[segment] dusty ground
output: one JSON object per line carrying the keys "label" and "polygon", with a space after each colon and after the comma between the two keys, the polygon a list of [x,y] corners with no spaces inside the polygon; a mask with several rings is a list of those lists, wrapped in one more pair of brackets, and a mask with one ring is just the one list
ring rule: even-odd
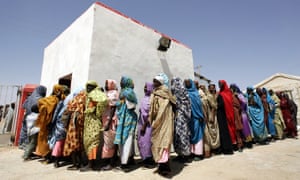
{"label": "dusty ground", "polygon": [[[300,179],[300,139],[286,139],[282,141],[277,141],[265,146],[256,146],[252,149],[246,149],[241,153],[237,152],[233,155],[229,156],[220,155],[200,161],[191,163],[183,166],[183,165],[173,162],[171,164],[173,171],[169,179],[183,179],[187,180],[194,179],[228,179],[232,180],[255,179],[264,179],[262,180],[277,179],[281,180],[284,179]],[[155,169],[145,169],[138,167],[134,170],[128,173],[117,171],[104,172],[100,171],[87,172],[71,171],[66,170],[66,166],[59,168],[54,168],[53,164],[45,165],[36,160],[25,162],[21,158],[23,151],[15,147],[7,146],[0,146],[0,180],[13,179],[70,179],[120,179],[124,180],[129,179],[164,179],[155,172]]]}

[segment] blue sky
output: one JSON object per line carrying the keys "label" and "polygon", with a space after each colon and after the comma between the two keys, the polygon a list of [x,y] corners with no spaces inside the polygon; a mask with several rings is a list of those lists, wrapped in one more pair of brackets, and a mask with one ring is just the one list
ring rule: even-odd
{"label": "blue sky", "polygon": [[[102,0],[101,2],[127,15],[156,30],[176,39],[189,47],[193,50],[194,66],[201,65],[200,73],[216,83],[220,79],[224,79],[229,83],[236,83],[243,89],[249,85],[254,85],[276,73],[283,73],[300,76],[300,0],[191,0],[187,1],[177,0],[153,0],[149,1],[135,0],[122,1],[118,0]],[[40,80],[41,70],[43,59],[43,50],[78,17],[96,1],[88,0],[18,0],[14,1],[8,0],[0,0],[0,58],[1,62],[0,77],[0,84],[10,85],[31,83],[38,84]]]}

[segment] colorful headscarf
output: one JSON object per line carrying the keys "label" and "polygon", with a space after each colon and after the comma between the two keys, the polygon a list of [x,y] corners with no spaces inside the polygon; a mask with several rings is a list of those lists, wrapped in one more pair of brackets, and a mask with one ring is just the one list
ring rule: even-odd
{"label": "colorful headscarf", "polygon": [[109,106],[115,106],[117,102],[119,99],[119,92],[117,90],[117,83],[116,81],[111,79],[107,79],[105,83],[106,83],[107,89],[106,88],[106,93],[108,100]]}
{"label": "colorful headscarf", "polygon": [[204,116],[202,108],[202,104],[199,93],[196,87],[195,86],[194,81],[191,79],[189,79],[191,86],[190,88],[187,88],[188,93],[191,101],[192,113],[193,117],[199,119],[201,118],[202,120],[204,117]]}
{"label": "colorful headscarf", "polygon": [[169,79],[167,75],[163,73],[159,73],[157,76],[156,75],[154,79],[158,80],[160,83],[166,85],[168,88],[169,86]]}
{"label": "colorful headscarf", "polygon": [[275,102],[271,97],[268,90],[266,88],[262,88],[263,93],[267,94],[266,95],[267,101],[269,104],[270,105],[275,106]]}
{"label": "colorful headscarf", "polygon": [[107,91],[112,90],[117,90],[117,82],[116,81],[111,79],[107,79],[106,81],[107,87]]}
{"label": "colorful headscarf", "polygon": [[23,104],[23,109],[24,107],[26,111],[26,115],[27,114],[31,113],[31,107],[36,104],[37,104],[39,99],[45,97],[46,95],[47,88],[44,86],[42,85],[40,85],[36,87],[32,93],[25,101]]}
{"label": "colorful headscarf", "polygon": [[146,85],[146,89],[145,96],[150,96],[154,88],[153,83],[151,82],[146,82],[145,85]]}
{"label": "colorful headscarf", "polygon": [[131,78],[126,76],[122,76],[121,78],[121,82],[120,83],[121,89],[124,88],[129,88],[133,89],[134,88],[134,84],[132,79]]}
{"label": "colorful headscarf", "polygon": [[137,104],[137,98],[135,92],[133,91],[134,85],[133,80],[131,78],[124,76],[122,76],[120,86],[121,86],[120,99],[124,98],[124,97],[129,101],[133,103]]}
{"label": "colorful headscarf", "polygon": [[234,117],[233,100],[233,96],[232,92],[229,88],[226,81],[224,80],[219,80],[219,83],[222,84],[221,87],[219,94],[222,96],[225,106],[226,117],[228,121],[234,121]]}
{"label": "colorful headscarf", "polygon": [[238,94],[242,93],[242,92],[238,86],[237,84],[233,83],[230,85],[230,89],[231,88],[237,89],[236,90]]}
{"label": "colorful headscarf", "polygon": [[60,100],[66,99],[65,98],[64,92],[65,88],[63,85],[57,84],[53,86],[52,96],[53,95],[57,96]]}
{"label": "colorful headscarf", "polygon": [[94,80],[88,80],[86,84],[86,86],[91,85],[97,87],[98,87],[98,83]]}

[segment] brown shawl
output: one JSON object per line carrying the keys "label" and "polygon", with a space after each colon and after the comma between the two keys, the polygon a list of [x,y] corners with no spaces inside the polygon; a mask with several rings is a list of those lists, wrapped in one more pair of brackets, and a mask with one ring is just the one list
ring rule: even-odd
{"label": "brown shawl", "polygon": [[175,106],[176,102],[175,98],[167,88],[166,86],[162,85],[154,90],[153,93],[150,98],[150,104],[149,121],[152,125],[152,135],[151,139],[152,143],[152,151],[154,159],[157,162],[161,157],[164,149],[169,149],[172,143],[173,143],[174,119],[174,113],[172,108],[172,104]]}

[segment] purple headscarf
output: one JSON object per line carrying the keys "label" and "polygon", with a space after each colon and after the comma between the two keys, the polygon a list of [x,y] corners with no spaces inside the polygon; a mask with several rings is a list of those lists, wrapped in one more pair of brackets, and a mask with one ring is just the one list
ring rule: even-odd
{"label": "purple headscarf", "polygon": [[149,157],[152,157],[151,146],[151,134],[152,130],[150,125],[146,127],[145,134],[142,136],[140,133],[141,129],[144,124],[148,119],[150,108],[150,96],[154,88],[153,83],[147,82],[145,85],[145,96],[142,98],[140,106],[140,111],[138,123],[138,145],[141,157],[143,158],[141,159],[145,159]]}

